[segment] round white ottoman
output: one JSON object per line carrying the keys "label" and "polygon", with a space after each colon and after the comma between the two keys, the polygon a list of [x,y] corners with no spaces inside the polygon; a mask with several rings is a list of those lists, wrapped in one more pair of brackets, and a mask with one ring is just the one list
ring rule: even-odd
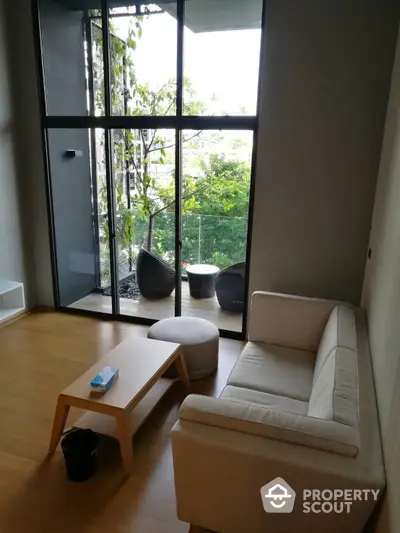
{"label": "round white ottoman", "polygon": [[[185,359],[190,380],[196,380],[208,376],[216,370],[218,365],[219,331],[215,325],[204,319],[192,317],[175,317],[164,319],[151,326],[148,332],[148,338],[178,343],[183,346]],[[165,374],[168,378],[177,377],[177,372],[173,365]]]}

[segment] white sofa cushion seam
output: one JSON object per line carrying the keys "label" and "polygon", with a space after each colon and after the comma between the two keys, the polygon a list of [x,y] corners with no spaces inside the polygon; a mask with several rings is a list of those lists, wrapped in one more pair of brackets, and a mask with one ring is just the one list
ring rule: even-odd
{"label": "white sofa cushion seam", "polygon": [[312,417],[312,413],[318,413],[318,418],[335,422],[354,429],[358,426],[359,417],[358,392],[358,375],[357,352],[350,349],[336,347],[333,353],[331,353],[324,363],[319,377],[315,383],[313,389],[309,404],[308,415]]}
{"label": "white sofa cushion seam", "polygon": [[[358,451],[357,447],[353,444],[351,444],[342,440],[329,438],[325,436],[315,435],[317,434],[302,431],[288,427],[283,427],[271,422],[265,423],[252,420],[251,423],[260,426],[269,426],[286,431],[301,435],[307,435],[327,442],[338,443],[352,448]],[[218,419],[228,419],[233,421],[242,419],[225,414],[213,413],[213,416]],[[307,418],[320,421],[322,419],[308,415],[295,415],[298,417]],[[224,427],[216,425],[200,422],[187,418],[187,420],[197,423],[218,427]],[[262,410],[271,411],[270,409],[254,404],[248,404]],[[180,419],[185,420],[185,409],[180,409]],[[223,400],[224,402],[228,402],[234,404],[241,404],[241,402],[230,400]],[[229,430],[241,432],[241,430],[233,428],[229,428]],[[273,437],[267,437],[260,435],[260,437],[278,440]],[[310,447],[305,444],[296,443],[296,445],[300,445]],[[346,425],[339,422],[334,422],[340,425]]]}
{"label": "white sofa cushion seam", "polygon": [[332,417],[330,417],[330,420],[334,420],[335,418],[335,394],[337,383],[337,363],[338,359],[335,355],[334,375],[333,378],[332,403]]}
{"label": "white sofa cushion seam", "polygon": [[[273,410],[272,410],[267,407],[258,405],[251,402],[247,402],[249,406],[250,405],[257,408],[266,410],[267,411],[275,411]],[[296,417],[302,417],[316,420],[320,421],[322,419],[321,418],[310,415],[306,415],[296,414]],[[242,402],[238,400],[230,399],[223,399],[224,402],[228,402],[237,404],[241,404]],[[235,417],[230,417],[226,415],[227,418],[235,419]],[[302,432],[297,430],[293,430],[293,431],[301,433],[304,433]],[[263,422],[257,422],[255,423],[262,424],[264,423]],[[344,425],[346,425],[339,422],[336,423]],[[218,416],[224,416],[225,418],[225,415],[215,415]],[[275,425],[269,423],[266,425]],[[325,439],[328,440],[333,440],[331,439]],[[276,427],[278,426],[273,426]]]}
{"label": "white sofa cushion seam", "polygon": [[357,350],[355,350],[346,346],[343,346],[339,344],[338,344],[332,348],[325,360],[321,368],[320,369],[318,375],[313,379],[317,379],[328,360],[333,351],[337,349],[338,348],[343,348],[348,350],[352,352],[357,354]]}
{"label": "white sofa cushion seam", "polygon": [[[317,439],[331,443],[337,443],[342,445],[347,446],[358,452],[358,448],[354,444],[350,444],[341,440],[327,438],[327,437],[304,432],[290,428],[283,428],[275,424],[269,423],[268,425],[278,429],[282,429],[299,435],[308,435]],[[213,427],[218,427],[224,429],[228,431],[234,431],[239,433],[243,433],[243,431],[238,429],[232,428],[224,428],[223,426],[219,426],[202,422],[195,421],[182,417],[179,419],[189,421],[192,423],[203,425],[207,425]],[[283,441],[296,446],[303,446],[307,448],[311,448],[320,449],[320,448],[306,444],[295,442],[287,441]],[[254,434],[255,437],[280,441],[285,439],[278,438],[271,436],[266,436]],[[238,420],[234,417],[231,417],[223,415],[213,415],[221,418],[227,418],[231,420]],[[345,454],[340,454],[340,452],[335,452],[327,450],[321,450],[327,453],[338,453],[341,455],[347,455]],[[260,425],[264,424],[260,422],[255,422],[251,422]]]}

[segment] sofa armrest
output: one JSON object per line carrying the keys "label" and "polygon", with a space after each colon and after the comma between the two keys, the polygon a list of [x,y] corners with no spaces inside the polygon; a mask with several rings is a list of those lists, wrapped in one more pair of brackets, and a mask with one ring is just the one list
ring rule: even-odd
{"label": "sofa armrest", "polygon": [[382,494],[385,481],[381,455],[372,453],[367,443],[362,446],[357,457],[349,457],[294,444],[185,420],[178,420],[172,429],[171,436],[176,497],[178,518],[183,521],[201,526],[206,530],[232,533],[292,532],[361,533],[376,503],[372,497],[354,504],[351,510],[351,521],[348,514],[305,514],[301,504],[296,504],[291,514],[277,514],[265,513],[260,497],[260,488],[276,477],[282,477],[296,492],[299,498],[304,489],[380,489]]}
{"label": "sofa armrest", "polygon": [[262,342],[310,351],[317,351],[322,334],[330,314],[332,310],[338,302],[326,300],[274,293],[255,291],[252,296],[250,312],[248,340],[255,342]]}
{"label": "sofa armrest", "polygon": [[359,435],[358,430],[349,426],[328,420],[324,420],[307,416],[275,411],[260,406],[197,395],[189,395],[182,404],[179,415],[181,420],[186,420],[210,426],[233,430],[239,432],[292,443],[353,457],[358,454],[359,444]]}

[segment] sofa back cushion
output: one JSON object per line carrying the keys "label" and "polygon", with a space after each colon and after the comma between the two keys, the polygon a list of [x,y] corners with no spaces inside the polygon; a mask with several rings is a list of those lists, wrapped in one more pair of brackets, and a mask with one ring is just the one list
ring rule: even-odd
{"label": "sofa back cushion", "polygon": [[326,325],[318,348],[314,372],[313,385],[318,377],[329,356],[336,347],[342,347],[357,351],[357,347],[355,323],[355,319],[353,310],[343,305],[336,305],[332,311]]}
{"label": "sofa back cushion", "polygon": [[335,347],[330,353],[326,359],[315,380],[312,389],[308,410],[309,416],[326,420],[330,420],[353,427],[358,427],[358,399],[359,395],[358,386],[357,353],[353,350],[347,348]]}
{"label": "sofa back cushion", "polygon": [[336,303],[332,301],[259,291],[255,291],[252,296],[249,325],[248,339],[253,342],[263,342],[267,344],[309,351],[316,353],[327,321]]}

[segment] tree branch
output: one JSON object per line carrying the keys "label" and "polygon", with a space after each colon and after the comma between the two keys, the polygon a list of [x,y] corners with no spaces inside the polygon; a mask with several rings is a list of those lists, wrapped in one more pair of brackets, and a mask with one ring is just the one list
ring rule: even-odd
{"label": "tree branch", "polygon": [[[197,193],[202,191],[209,187],[209,184],[206,184],[185,195],[182,197],[182,201],[183,201],[189,198]],[[155,212],[150,215],[153,218],[161,212],[163,211],[175,203],[175,199],[173,199],[173,200]]]}
{"label": "tree branch", "polygon": [[[150,150],[153,144],[158,130],[157,129],[155,130],[150,143],[149,144],[147,148],[147,154],[151,152],[151,150]],[[165,112],[164,115],[165,117],[171,108],[172,106],[175,102],[175,100],[172,100]]]}
{"label": "tree branch", "polygon": [[146,148],[146,143],[143,133],[144,130],[142,129],[140,129],[140,133],[145,152],[145,158],[147,157],[148,153],[146,150],[147,146]]}
{"label": "tree branch", "polygon": [[171,108],[175,102],[175,99],[173,99],[170,103],[166,110],[164,114],[164,116],[166,116],[168,112]]}
{"label": "tree branch", "polygon": [[[200,135],[203,131],[202,129],[192,136],[188,138],[183,140],[182,143],[185,142],[187,142]],[[175,146],[175,143],[170,145],[164,146],[162,147],[164,150]],[[147,151],[149,153],[160,150],[160,148],[156,148],[152,150]]]}
{"label": "tree branch", "polygon": [[[134,157],[131,153],[130,156],[130,161],[132,164],[135,170],[137,176],[139,176],[140,175],[138,169],[134,160]],[[126,149],[129,150],[131,150],[131,148]]]}
{"label": "tree branch", "polygon": [[148,146],[148,150],[147,154],[150,153],[151,150],[150,149],[153,144],[154,141],[158,130],[156,129],[155,131],[154,129],[154,133],[151,140],[150,144]]}
{"label": "tree branch", "polygon": [[168,82],[164,84],[155,94],[155,96],[159,96],[163,90],[169,86],[170,85],[174,87],[176,86],[176,81],[175,83],[171,81],[166,81]]}

